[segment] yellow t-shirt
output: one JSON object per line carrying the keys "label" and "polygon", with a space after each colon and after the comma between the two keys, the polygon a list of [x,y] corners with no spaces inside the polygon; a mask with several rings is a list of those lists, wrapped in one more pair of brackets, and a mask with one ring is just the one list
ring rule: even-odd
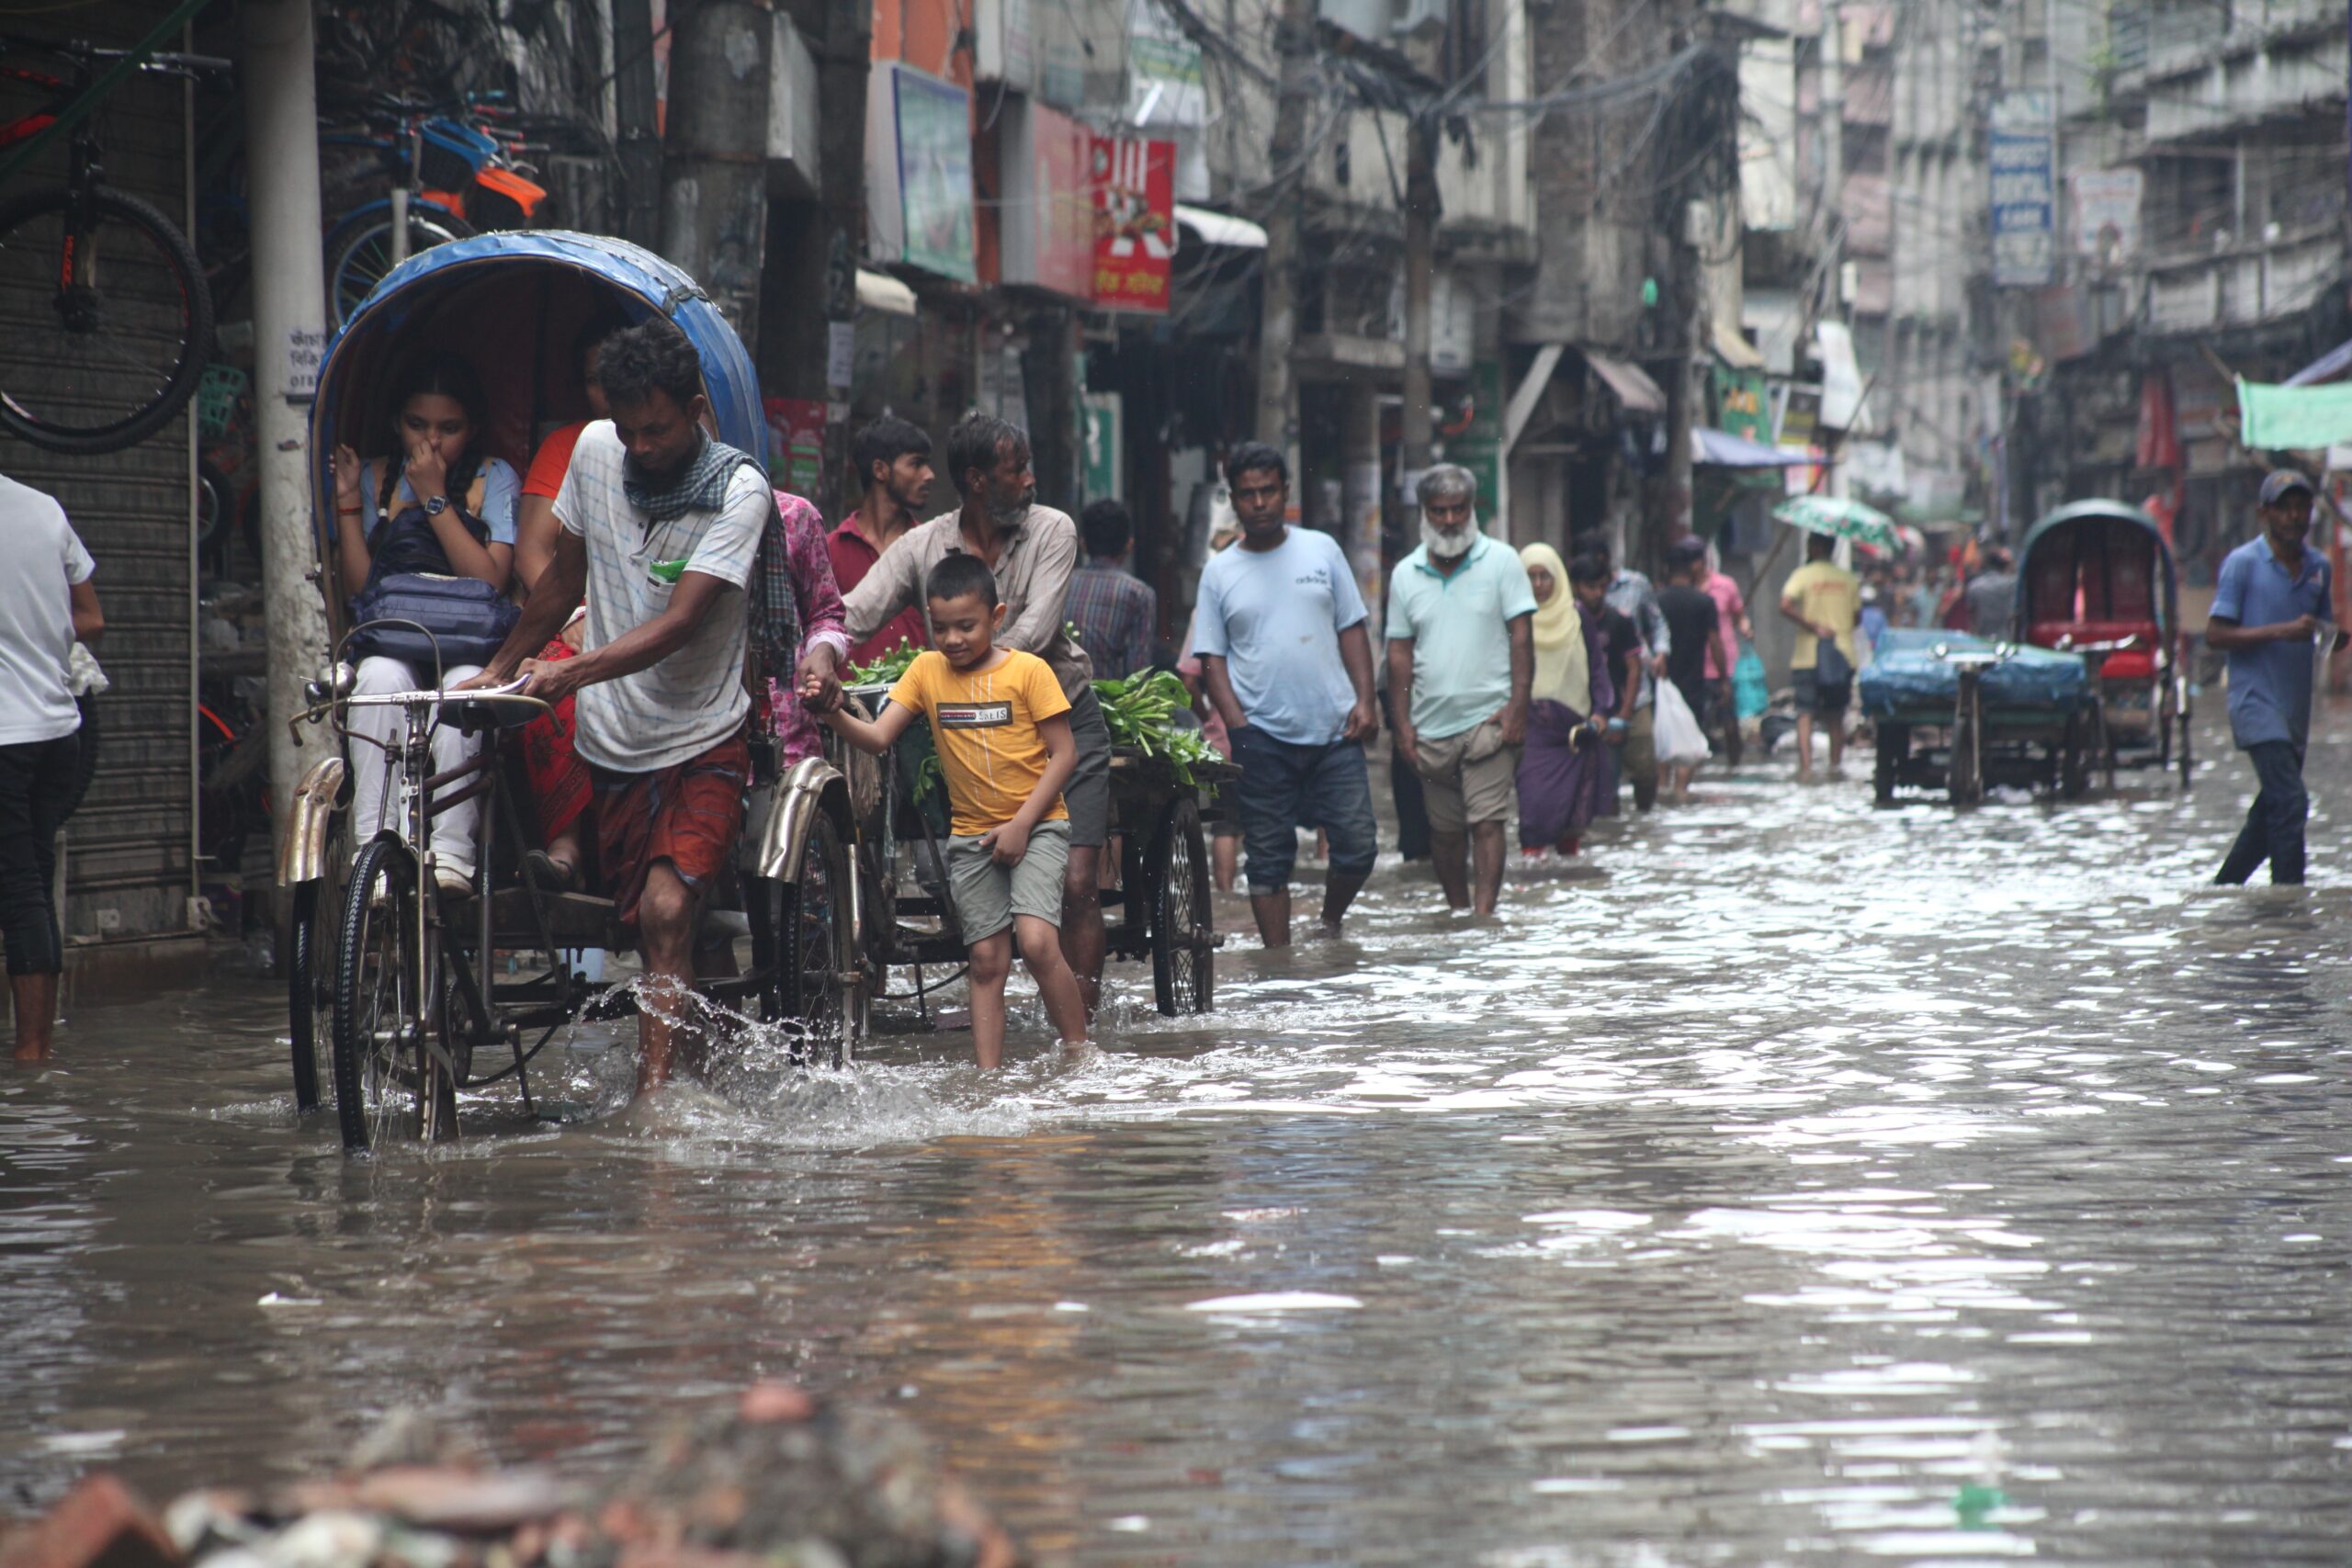
{"label": "yellow t-shirt", "polygon": [[[1002,825],[1019,811],[1044,774],[1049,758],[1037,728],[1042,720],[1068,713],[1071,707],[1051,669],[1035,655],[1010,649],[993,669],[969,673],[956,671],[937,649],[921,652],[889,694],[889,701],[924,715],[930,723],[952,807],[953,833],[977,837]],[[1042,819],[1068,819],[1065,806],[1057,797]]]}
{"label": "yellow t-shirt", "polygon": [[[1781,590],[1781,602],[1795,601],[1798,613],[1808,623],[1827,625],[1837,628],[1837,644],[1851,667],[1860,663],[1855,636],[1860,604],[1859,581],[1851,572],[1828,560],[1809,562],[1791,574]],[[1791,661],[1792,670],[1811,670],[1816,665],[1818,638],[1800,630]]]}

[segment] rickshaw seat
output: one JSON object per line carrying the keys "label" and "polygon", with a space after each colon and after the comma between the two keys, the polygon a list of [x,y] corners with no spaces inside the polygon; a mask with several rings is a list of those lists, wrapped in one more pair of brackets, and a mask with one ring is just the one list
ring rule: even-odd
{"label": "rickshaw seat", "polygon": [[2156,672],[2161,633],[2153,620],[2049,620],[2032,623],[2027,639],[2035,646],[2055,649],[2069,637],[2075,645],[2138,638],[2138,645],[2107,654],[2102,669],[2103,680],[2150,680]]}

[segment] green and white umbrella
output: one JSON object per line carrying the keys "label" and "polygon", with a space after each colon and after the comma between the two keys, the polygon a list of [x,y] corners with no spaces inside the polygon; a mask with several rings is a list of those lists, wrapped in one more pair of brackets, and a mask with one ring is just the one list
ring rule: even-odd
{"label": "green and white umbrella", "polygon": [[1794,496],[1773,509],[1773,518],[1804,531],[1853,540],[1893,554],[1902,547],[1893,520],[1885,513],[1856,501],[1817,494]]}

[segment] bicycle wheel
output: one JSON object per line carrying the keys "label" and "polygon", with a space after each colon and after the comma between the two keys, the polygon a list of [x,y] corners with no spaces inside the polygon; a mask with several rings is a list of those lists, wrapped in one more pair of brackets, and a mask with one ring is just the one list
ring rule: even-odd
{"label": "bicycle wheel", "polygon": [[797,1021],[807,1032],[800,1051],[804,1060],[826,1060],[835,1066],[848,1065],[865,1028],[864,987],[844,982],[856,964],[850,860],[837,823],[830,815],[820,814],[811,826],[795,883],[769,883],[773,975],[763,998],[766,1021]]}
{"label": "bicycle wheel", "polygon": [[199,265],[187,240],[156,208],[102,186],[77,198],[63,186],[29,194],[0,207],[0,299],[19,302],[0,319],[0,425],[34,446],[60,453],[89,456],[124,449],[155,433],[183,409],[196,389],[212,346],[212,306]]}
{"label": "bicycle wheel", "polygon": [[446,1023],[444,998],[417,938],[416,866],[403,844],[382,837],[362,850],[345,894],[334,966],[331,1065],[345,1148],[359,1152],[395,1138],[419,1138],[453,1123],[453,1088],[426,1048],[426,1040]]}
{"label": "bicycle wheel", "polygon": [[1158,1010],[1170,1017],[1209,1012],[1214,998],[1214,918],[1210,865],[1197,804],[1190,796],[1181,796],[1169,807],[1153,847],[1144,891],[1150,925],[1149,937]]}
{"label": "bicycle wheel", "polygon": [[[389,202],[369,204],[345,217],[329,234],[323,248],[327,262],[327,292],[335,327],[343,327],[379,282],[392,269],[393,220]],[[471,236],[476,231],[464,220],[440,208],[413,206],[408,216],[408,252],[410,255],[453,240]]]}

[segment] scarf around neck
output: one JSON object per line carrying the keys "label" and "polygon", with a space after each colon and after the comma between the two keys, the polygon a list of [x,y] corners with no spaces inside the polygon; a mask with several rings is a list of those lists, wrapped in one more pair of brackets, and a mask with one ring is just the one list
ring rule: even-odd
{"label": "scarf around neck", "polygon": [[705,434],[700,449],[674,480],[658,485],[642,475],[633,463],[624,461],[623,488],[629,505],[645,514],[650,525],[670,522],[690,511],[718,511],[723,504],[728,488],[737,469],[753,461],[748,455]]}

